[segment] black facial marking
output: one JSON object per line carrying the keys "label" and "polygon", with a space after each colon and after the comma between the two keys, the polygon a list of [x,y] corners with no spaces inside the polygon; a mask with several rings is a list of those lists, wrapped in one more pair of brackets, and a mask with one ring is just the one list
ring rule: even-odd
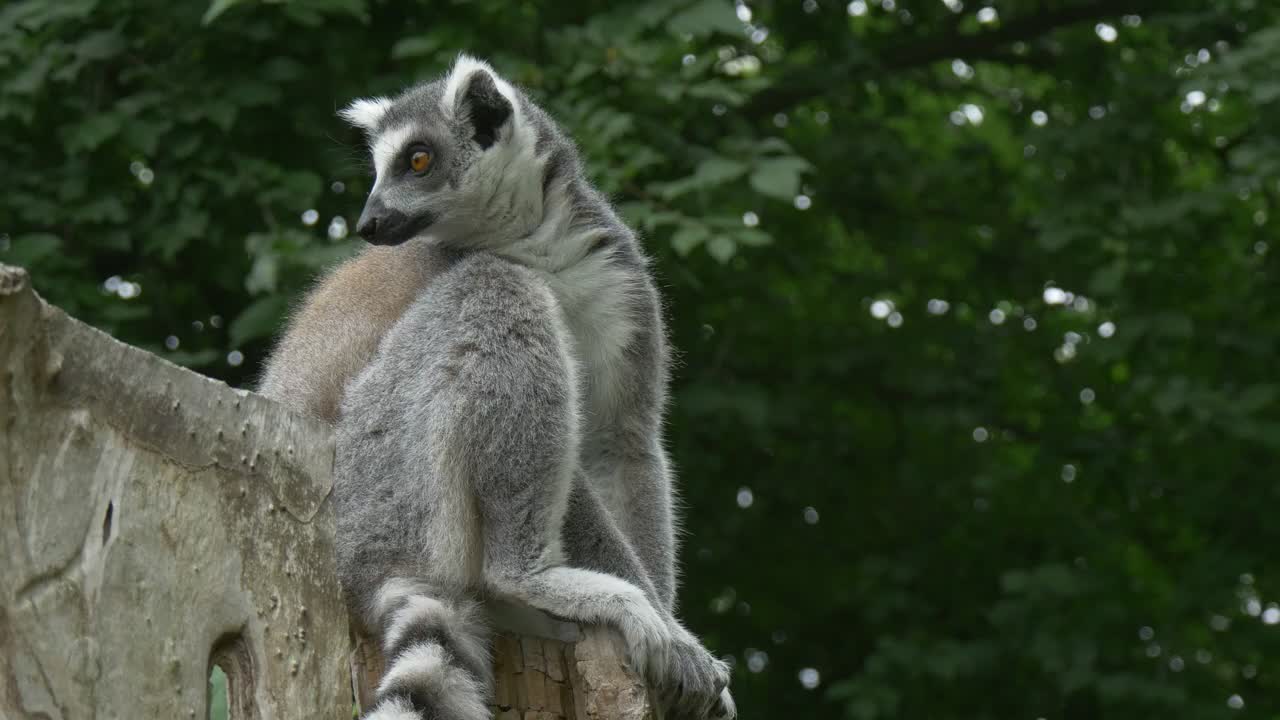
{"label": "black facial marking", "polygon": [[408,216],[402,212],[387,207],[378,196],[369,198],[357,223],[356,233],[372,245],[398,245],[414,237],[434,224],[436,218],[432,213],[424,211],[413,217]]}
{"label": "black facial marking", "polygon": [[497,139],[500,130],[512,113],[512,105],[499,91],[491,74],[481,69],[472,74],[468,80],[461,102],[468,112],[473,129],[475,141],[484,149],[491,147]]}

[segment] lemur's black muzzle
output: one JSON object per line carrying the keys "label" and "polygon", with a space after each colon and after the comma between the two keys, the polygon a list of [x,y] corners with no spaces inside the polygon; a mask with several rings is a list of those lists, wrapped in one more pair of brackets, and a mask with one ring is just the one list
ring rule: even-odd
{"label": "lemur's black muzzle", "polygon": [[424,213],[415,217],[411,217],[400,211],[388,208],[376,195],[368,200],[357,223],[356,230],[357,234],[370,244],[392,246],[402,244],[430,226],[434,219],[430,214]]}

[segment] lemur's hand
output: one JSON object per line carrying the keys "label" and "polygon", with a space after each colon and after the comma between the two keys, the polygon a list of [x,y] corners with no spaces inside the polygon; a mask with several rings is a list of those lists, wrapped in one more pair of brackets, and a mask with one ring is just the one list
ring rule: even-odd
{"label": "lemur's hand", "polygon": [[661,678],[656,679],[659,699],[669,720],[731,720],[736,717],[736,708],[728,689],[730,670],[727,664],[711,655],[692,634],[677,625],[673,631],[673,640],[666,669]]}

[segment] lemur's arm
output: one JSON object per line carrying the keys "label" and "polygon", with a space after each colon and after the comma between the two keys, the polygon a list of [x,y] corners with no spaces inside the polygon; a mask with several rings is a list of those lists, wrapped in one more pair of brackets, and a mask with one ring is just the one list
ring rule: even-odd
{"label": "lemur's arm", "polygon": [[646,501],[634,504],[627,519],[636,553],[652,579],[658,603],[666,612],[674,612],[677,581],[676,538],[675,520],[672,505],[674,489],[665,452],[656,438],[650,438],[637,451],[620,458],[618,471],[621,483]]}
{"label": "lemur's arm", "polygon": [[631,544],[617,526],[614,518],[603,505],[585,473],[579,472],[575,477],[568,501],[568,509],[563,531],[563,539],[568,563],[572,566],[610,574],[633,583],[653,599],[658,597],[649,571]]}

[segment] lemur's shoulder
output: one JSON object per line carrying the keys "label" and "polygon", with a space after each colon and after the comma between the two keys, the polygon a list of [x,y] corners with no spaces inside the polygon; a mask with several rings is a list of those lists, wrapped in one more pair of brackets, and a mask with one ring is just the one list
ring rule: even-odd
{"label": "lemur's shoulder", "polygon": [[343,392],[348,382],[370,362],[383,336],[446,263],[421,243],[409,243],[396,247],[370,246],[322,276],[291,315],[286,333],[270,357],[258,391],[294,409],[330,423],[336,422]]}

